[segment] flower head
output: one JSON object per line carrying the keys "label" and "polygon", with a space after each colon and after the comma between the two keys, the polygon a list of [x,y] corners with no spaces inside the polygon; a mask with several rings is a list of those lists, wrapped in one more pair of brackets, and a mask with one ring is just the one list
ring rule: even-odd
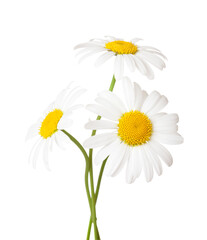
{"label": "flower head", "polygon": [[70,118],[74,110],[82,106],[82,105],[78,104],[74,105],[74,104],[78,97],[84,93],[85,89],[78,87],[72,87],[71,84],[59,94],[56,99],[46,110],[42,117],[34,124],[30,128],[26,137],[27,140],[34,137],[38,138],[31,151],[29,159],[32,161],[34,167],[36,167],[36,163],[40,150],[44,151],[43,152],[43,160],[46,167],[49,171],[48,154],[50,148],[51,151],[54,140],[58,146],[62,147],[60,142],[66,140],[65,135],[61,130],[67,128],[71,126],[74,121]]}
{"label": "flower head", "polygon": [[124,166],[127,163],[126,174],[126,181],[130,183],[134,182],[137,177],[141,174],[143,168],[145,175],[147,181],[151,181],[153,177],[153,168],[160,176],[162,173],[162,167],[161,160],[165,162],[170,167],[173,161],[171,154],[162,144],[179,144],[183,142],[183,138],[177,133],[178,127],[177,128],[178,114],[168,114],[160,111],[166,106],[168,102],[167,98],[155,91],[148,95],[146,92],[141,89],[137,83],[133,83],[130,79],[124,78],[122,82],[125,96],[125,103],[115,94],[109,91],[105,91],[99,94],[96,100],[97,104],[93,104],[87,105],[87,109],[106,119],[91,121],[86,124],[86,128],[96,130],[101,130],[106,129],[111,131],[105,133],[101,133],[91,137],[84,142],[84,146],[89,148],[102,147],[98,152],[95,158],[95,163],[99,164],[105,160],[108,157],[105,169],[106,175],[114,176],[118,174]]}
{"label": "flower head", "polygon": [[130,71],[138,70],[144,75],[150,79],[154,79],[154,74],[152,69],[149,63],[157,68],[161,70],[165,67],[165,63],[166,57],[158,49],[148,46],[140,46],[137,42],[142,39],[135,38],[128,42],[118,38],[110,37],[106,37],[106,39],[94,39],[88,42],[77,45],[74,49],[78,49],[82,48],[79,53],[84,55],[80,58],[80,62],[81,61],[88,57],[92,55],[101,52],[105,52],[99,56],[95,63],[96,66],[99,66],[112,57],[115,57],[114,68],[114,74],[117,79],[122,78],[124,73],[124,63],[126,63]]}

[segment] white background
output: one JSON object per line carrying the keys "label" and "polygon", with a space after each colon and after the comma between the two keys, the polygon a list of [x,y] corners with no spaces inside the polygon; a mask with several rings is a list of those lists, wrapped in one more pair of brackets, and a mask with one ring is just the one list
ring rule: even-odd
{"label": "white background", "polygon": [[[93,65],[96,56],[78,65],[73,49],[74,45],[92,38],[112,35],[130,40],[135,37],[144,38],[142,44],[157,47],[168,57],[167,67],[163,72],[155,71],[155,81],[148,80],[137,72],[129,75],[147,91],[157,90],[168,97],[169,104],[164,111],[178,113],[180,117],[179,132],[186,139],[183,145],[168,147],[174,158],[174,165],[170,168],[165,167],[162,177],[155,176],[151,183],[146,183],[143,175],[132,185],[126,185],[124,171],[115,178],[103,177],[97,208],[98,225],[103,240],[129,239],[134,240],[158,240],[193,239],[206,240],[207,200],[206,192],[207,178],[206,126],[207,122],[206,107],[207,100],[206,87],[207,76],[206,69],[207,44],[206,25],[207,19],[205,1],[179,0],[169,1],[163,0],[129,0],[125,1],[111,0],[100,1],[96,0],[56,1],[50,0],[22,1],[1,0],[0,5],[0,136],[1,143],[0,158],[0,240],[52,240],[85,239],[89,217],[89,211],[84,186],[84,160],[74,145],[68,141],[67,151],[63,151],[56,147],[50,155],[51,173],[45,169],[40,157],[36,171],[26,161],[33,142],[25,143],[25,136],[30,125],[36,121],[42,112],[63,88],[72,80],[89,89],[85,102],[92,102],[98,91],[108,88],[112,75],[113,60],[96,69]],[[71,131],[81,142],[89,136],[90,132],[83,127],[88,118],[96,118],[86,111],[82,110],[74,115],[75,123]],[[95,166],[95,178],[99,168]]]}

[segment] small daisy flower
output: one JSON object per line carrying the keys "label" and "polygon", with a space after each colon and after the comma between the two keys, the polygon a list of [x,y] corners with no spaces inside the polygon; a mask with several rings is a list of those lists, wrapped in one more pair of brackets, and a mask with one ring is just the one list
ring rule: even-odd
{"label": "small daisy flower", "polygon": [[128,42],[118,38],[112,37],[106,37],[106,39],[94,39],[88,42],[77,45],[74,49],[78,49],[82,48],[78,54],[82,54],[82,57],[80,58],[80,62],[86,58],[96,53],[103,52],[98,58],[95,63],[95,66],[99,66],[111,58],[115,56],[114,69],[114,74],[117,80],[118,79],[122,78],[124,73],[124,63],[126,63],[130,71],[138,70],[149,79],[153,79],[154,75],[153,71],[149,63],[157,68],[161,70],[166,67],[164,60],[168,59],[157,49],[153,47],[147,46],[140,46],[137,42],[142,39],[135,38]]}
{"label": "small daisy flower", "polygon": [[109,130],[108,132],[102,133],[91,137],[84,142],[84,147],[91,148],[102,147],[97,153],[95,160],[95,164],[100,164],[108,157],[105,169],[106,176],[116,176],[126,164],[126,179],[127,183],[133,183],[140,175],[143,168],[147,183],[153,179],[153,168],[160,176],[162,173],[162,161],[171,167],[173,160],[171,154],[162,144],[180,144],[183,142],[183,138],[177,133],[178,127],[177,128],[178,114],[168,114],[160,111],[166,106],[168,102],[167,98],[155,91],[148,95],[145,91],[141,90],[138,84],[132,82],[128,78],[124,78],[122,81],[126,104],[115,94],[109,91],[101,92],[96,99],[97,104],[93,104],[87,105],[87,109],[106,119],[91,121],[84,126],[88,129],[99,130]]}
{"label": "small daisy flower", "polygon": [[41,150],[43,154],[43,160],[46,167],[49,171],[48,154],[49,150],[52,150],[52,146],[54,142],[61,148],[63,148],[61,143],[67,139],[65,134],[61,130],[71,127],[73,120],[70,118],[74,110],[82,106],[82,105],[78,104],[74,105],[77,98],[85,92],[85,89],[78,87],[71,87],[72,83],[58,95],[56,99],[46,110],[42,117],[34,124],[30,128],[26,137],[26,140],[34,137],[38,138],[32,149],[29,157],[29,161],[32,161],[33,166],[35,169],[37,159]]}

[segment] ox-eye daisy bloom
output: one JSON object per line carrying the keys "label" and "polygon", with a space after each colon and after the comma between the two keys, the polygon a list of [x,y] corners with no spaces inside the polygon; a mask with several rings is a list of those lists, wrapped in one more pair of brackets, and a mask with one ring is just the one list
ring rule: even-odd
{"label": "ox-eye daisy bloom", "polygon": [[153,79],[154,75],[153,71],[149,63],[157,68],[161,70],[165,67],[165,63],[166,57],[157,49],[153,47],[147,46],[142,46],[136,43],[142,39],[135,38],[128,42],[122,39],[113,37],[106,37],[106,39],[94,39],[88,42],[77,45],[74,49],[78,49],[82,48],[79,53],[84,55],[80,58],[80,62],[86,58],[96,53],[105,52],[99,56],[95,63],[95,66],[98,66],[102,64],[112,57],[116,56],[115,57],[114,68],[114,74],[117,79],[122,78],[124,73],[124,63],[126,63],[130,71],[134,71],[137,69],[144,75],[149,79]]}
{"label": "ox-eye daisy bloom", "polygon": [[61,130],[65,129],[71,126],[74,121],[70,118],[74,110],[82,106],[82,105],[78,104],[74,104],[77,98],[85,92],[85,89],[81,88],[77,86],[72,88],[72,83],[58,95],[56,99],[46,110],[42,117],[34,124],[30,128],[26,137],[27,140],[34,137],[38,138],[31,151],[29,158],[30,161],[32,161],[33,166],[36,167],[36,162],[41,149],[43,154],[43,160],[46,167],[49,171],[48,154],[49,150],[52,150],[52,146],[54,141],[61,149],[62,147],[61,142],[66,140],[65,135]]}
{"label": "ox-eye daisy bloom", "polygon": [[91,121],[86,124],[86,128],[96,130],[105,129],[112,130],[106,133],[101,133],[91,137],[84,142],[84,146],[90,148],[102,147],[98,152],[95,158],[95,163],[100,164],[108,157],[105,169],[105,173],[110,176],[114,176],[118,174],[125,164],[127,164],[126,173],[126,181],[131,184],[140,174],[143,168],[147,182],[151,181],[153,177],[153,168],[160,176],[162,173],[162,167],[161,160],[165,162],[170,167],[173,161],[171,154],[162,144],[179,144],[183,142],[183,138],[177,133],[178,127],[177,128],[178,114],[169,114],[160,112],[168,103],[167,98],[155,91],[148,95],[145,91],[141,90],[138,84],[131,82],[128,78],[124,78],[122,82],[125,96],[125,103],[114,93],[107,91],[100,93],[96,99],[97,104],[93,104],[87,105],[87,109],[106,119]]}

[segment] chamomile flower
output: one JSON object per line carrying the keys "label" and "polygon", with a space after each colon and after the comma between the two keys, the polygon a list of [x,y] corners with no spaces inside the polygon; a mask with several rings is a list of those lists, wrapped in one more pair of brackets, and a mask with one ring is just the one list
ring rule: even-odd
{"label": "chamomile flower", "polygon": [[78,97],[84,93],[86,89],[76,86],[72,87],[72,83],[58,95],[56,99],[46,110],[42,117],[34,124],[30,128],[26,137],[26,140],[35,137],[37,138],[36,142],[33,147],[30,154],[29,159],[32,163],[34,168],[36,167],[36,162],[41,150],[43,154],[43,160],[46,167],[49,170],[48,156],[49,150],[52,150],[52,146],[54,142],[62,149],[62,143],[67,140],[66,135],[60,130],[66,129],[72,125],[73,121],[71,118],[73,111],[82,106],[82,105],[78,104],[74,104]]}
{"label": "chamomile flower", "polygon": [[125,103],[115,94],[109,91],[101,92],[95,100],[97,104],[93,104],[87,105],[87,109],[106,119],[90,121],[84,126],[88,129],[99,130],[110,130],[91,137],[84,142],[84,147],[91,148],[102,147],[97,153],[95,160],[95,164],[100,164],[108,157],[105,169],[105,173],[110,176],[114,176],[118,174],[126,163],[126,179],[127,183],[133,183],[137,177],[138,179],[143,169],[145,174],[146,182],[152,181],[154,169],[160,176],[162,173],[162,161],[170,167],[173,161],[171,154],[162,144],[182,144],[183,138],[177,132],[178,128],[177,124],[178,120],[178,114],[168,114],[160,111],[167,105],[168,101],[166,97],[154,91],[149,95],[139,87],[138,83],[133,83],[130,79],[124,78],[122,82],[123,86]]}
{"label": "chamomile flower", "polygon": [[82,54],[82,57],[80,58],[80,62],[86,58],[94,54],[98,53],[103,52],[98,58],[95,63],[95,66],[99,66],[111,58],[115,56],[114,67],[114,74],[117,80],[118,79],[122,78],[124,73],[124,64],[126,64],[131,72],[138,70],[149,79],[154,79],[154,74],[150,64],[161,70],[166,66],[164,61],[166,58],[161,52],[161,51],[153,47],[147,46],[142,46],[136,43],[142,39],[135,38],[128,42],[122,39],[113,37],[106,37],[106,39],[94,39],[88,42],[77,45],[74,49],[78,49],[82,48],[78,54]]}

